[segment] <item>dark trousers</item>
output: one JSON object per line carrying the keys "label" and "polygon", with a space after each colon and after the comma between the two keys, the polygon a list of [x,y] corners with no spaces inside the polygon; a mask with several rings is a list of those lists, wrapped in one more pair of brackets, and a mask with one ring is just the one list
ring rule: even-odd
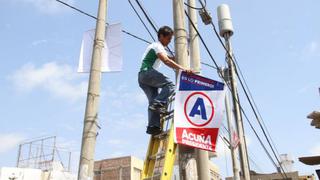
{"label": "dark trousers", "polygon": [[[168,77],[165,76],[161,73],[153,69],[148,69],[150,70],[139,72],[138,79],[139,85],[142,89],[146,95],[148,99],[149,105],[159,102],[163,104],[167,104],[168,103],[168,99],[170,96],[174,91],[174,84],[170,81]],[[149,109],[148,110],[148,126],[153,126],[160,127],[160,114]]]}

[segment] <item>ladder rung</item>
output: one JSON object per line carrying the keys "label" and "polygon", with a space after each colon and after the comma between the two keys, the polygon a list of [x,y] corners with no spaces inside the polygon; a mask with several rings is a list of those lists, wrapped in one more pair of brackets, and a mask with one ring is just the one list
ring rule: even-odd
{"label": "ladder rung", "polygon": [[174,115],[173,114],[169,115],[167,117],[167,115],[162,118],[164,122],[165,121],[168,121],[172,119],[173,119]]}
{"label": "ladder rung", "polygon": [[146,178],[143,179],[145,180],[160,180],[161,176],[161,174],[155,174],[154,176]]}
{"label": "ladder rung", "polygon": [[157,135],[153,136],[154,138],[161,139],[165,138],[169,133],[169,130],[165,131],[163,131],[163,132]]}
{"label": "ladder rung", "polygon": [[173,114],[170,115],[165,117],[165,121],[171,120],[174,116]]}
{"label": "ladder rung", "polygon": [[171,116],[174,112],[174,110],[172,110],[167,112],[161,115],[165,116]]}
{"label": "ladder rung", "polygon": [[155,154],[157,155],[153,155],[149,156],[149,159],[152,160],[160,159],[165,157],[165,152],[161,152],[159,153]]}

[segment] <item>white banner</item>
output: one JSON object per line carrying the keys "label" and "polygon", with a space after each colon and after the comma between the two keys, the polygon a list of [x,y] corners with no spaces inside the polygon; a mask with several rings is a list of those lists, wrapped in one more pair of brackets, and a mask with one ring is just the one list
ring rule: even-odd
{"label": "white banner", "polygon": [[[106,31],[104,47],[102,52],[101,71],[102,72],[111,72],[122,71],[122,31],[121,33],[122,28],[120,23],[116,24],[114,24],[106,26]],[[95,36],[95,29],[87,31],[86,31],[83,36],[80,53],[79,61],[78,72],[86,72],[84,73],[90,72],[90,69],[93,49],[93,45]]]}
{"label": "white banner", "polygon": [[181,144],[214,152],[220,125],[224,116],[225,110],[224,100],[225,96],[224,83],[216,81],[200,76],[193,74],[188,74],[184,72],[180,72],[178,78],[177,88],[175,100],[174,117],[175,142]]}

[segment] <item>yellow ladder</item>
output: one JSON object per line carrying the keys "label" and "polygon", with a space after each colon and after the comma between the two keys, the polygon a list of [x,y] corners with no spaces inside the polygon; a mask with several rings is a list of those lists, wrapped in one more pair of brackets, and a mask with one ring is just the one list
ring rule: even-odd
{"label": "yellow ladder", "polygon": [[141,180],[171,180],[175,159],[175,154],[177,145],[174,143],[173,118],[173,105],[174,95],[169,100],[169,104],[167,108],[168,113],[164,115],[161,115],[161,124],[163,131],[161,134],[149,137],[150,139],[142,173]]}

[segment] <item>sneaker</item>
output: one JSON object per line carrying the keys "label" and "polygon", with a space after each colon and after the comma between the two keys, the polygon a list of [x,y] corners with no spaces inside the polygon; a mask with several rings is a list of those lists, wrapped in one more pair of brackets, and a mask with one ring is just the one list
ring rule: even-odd
{"label": "sneaker", "polygon": [[146,132],[148,134],[153,135],[157,135],[161,133],[162,132],[161,128],[154,126],[148,126]]}
{"label": "sneaker", "polygon": [[161,103],[154,103],[152,104],[148,107],[148,108],[153,111],[157,112],[161,114],[163,114],[167,113],[167,111],[165,105]]}
{"label": "sneaker", "polygon": [[164,115],[167,114],[167,110],[166,107],[161,107],[157,109],[157,112]]}

